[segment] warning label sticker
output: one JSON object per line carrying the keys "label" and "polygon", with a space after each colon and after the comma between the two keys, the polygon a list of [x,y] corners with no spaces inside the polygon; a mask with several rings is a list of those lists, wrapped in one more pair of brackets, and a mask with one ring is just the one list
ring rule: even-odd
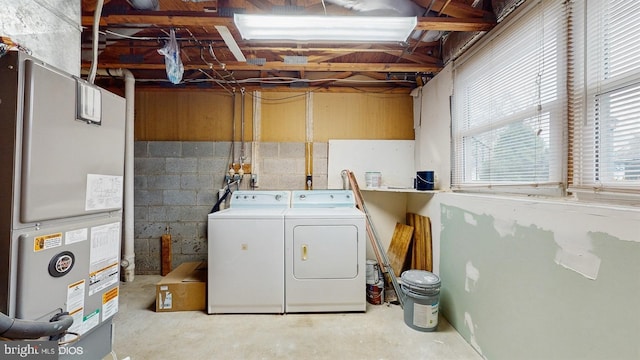
{"label": "warning label sticker", "polygon": [[34,252],[37,252],[53,248],[58,247],[62,245],[62,240],[63,238],[62,233],[51,234],[42,236],[34,237]]}
{"label": "warning label sticker", "polygon": [[90,274],[89,295],[93,295],[105,289],[114,284],[118,283],[119,277],[119,273],[118,264],[116,263],[98,271],[94,272]]}
{"label": "warning label sticker", "polygon": [[67,297],[67,312],[72,313],[79,309],[83,309],[84,307],[85,284],[85,280],[83,279],[68,286]]}
{"label": "warning label sticker", "polygon": [[118,309],[118,297],[119,287],[114,288],[105,292],[102,297],[102,311],[103,321],[117,313]]}

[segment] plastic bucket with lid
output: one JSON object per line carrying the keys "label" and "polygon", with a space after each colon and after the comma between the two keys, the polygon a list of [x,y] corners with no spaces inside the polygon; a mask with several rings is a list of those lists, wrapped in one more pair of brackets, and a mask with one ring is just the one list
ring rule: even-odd
{"label": "plastic bucket with lid", "polygon": [[404,298],[404,320],[407,325],[415,330],[428,332],[437,330],[439,307],[440,281],[438,276],[430,272],[422,270],[407,270],[401,274],[401,288]]}

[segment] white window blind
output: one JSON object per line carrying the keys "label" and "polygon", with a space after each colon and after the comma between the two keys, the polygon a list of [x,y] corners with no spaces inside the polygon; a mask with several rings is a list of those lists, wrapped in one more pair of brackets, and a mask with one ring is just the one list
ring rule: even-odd
{"label": "white window blind", "polygon": [[575,118],[573,122],[575,142],[573,154],[574,168],[572,190],[585,190],[601,192],[640,192],[640,0],[581,1],[576,1],[575,16],[577,26],[573,27],[573,36],[576,42],[575,52],[572,56],[576,58],[576,75],[573,81],[574,92],[573,98]]}
{"label": "white window blind", "polygon": [[517,20],[509,20],[497,35],[471,49],[471,54],[454,63],[454,87],[452,112],[453,188],[499,188],[535,193],[542,189],[561,189],[564,182],[566,150],[566,70],[567,24],[564,1],[531,1],[518,15]]}

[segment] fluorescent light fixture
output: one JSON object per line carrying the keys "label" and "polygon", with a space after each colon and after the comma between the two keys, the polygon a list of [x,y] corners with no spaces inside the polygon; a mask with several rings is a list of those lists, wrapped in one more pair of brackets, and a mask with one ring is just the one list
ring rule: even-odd
{"label": "fluorescent light fixture", "polygon": [[247,62],[245,57],[229,30],[226,26],[220,26],[214,26],[219,33],[223,39],[223,40],[238,62]]}
{"label": "fluorescent light fixture", "polygon": [[389,17],[367,16],[323,16],[289,15],[236,14],[234,16],[234,22],[244,40],[324,41],[345,42],[402,42],[406,40],[417,24],[417,17]]}

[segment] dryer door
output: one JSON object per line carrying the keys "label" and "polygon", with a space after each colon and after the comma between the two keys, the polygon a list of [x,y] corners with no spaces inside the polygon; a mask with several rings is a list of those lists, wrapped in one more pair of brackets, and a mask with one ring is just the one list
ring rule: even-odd
{"label": "dryer door", "polygon": [[297,225],[293,230],[293,276],[298,279],[348,279],[355,278],[358,274],[358,228],[353,225]]}

